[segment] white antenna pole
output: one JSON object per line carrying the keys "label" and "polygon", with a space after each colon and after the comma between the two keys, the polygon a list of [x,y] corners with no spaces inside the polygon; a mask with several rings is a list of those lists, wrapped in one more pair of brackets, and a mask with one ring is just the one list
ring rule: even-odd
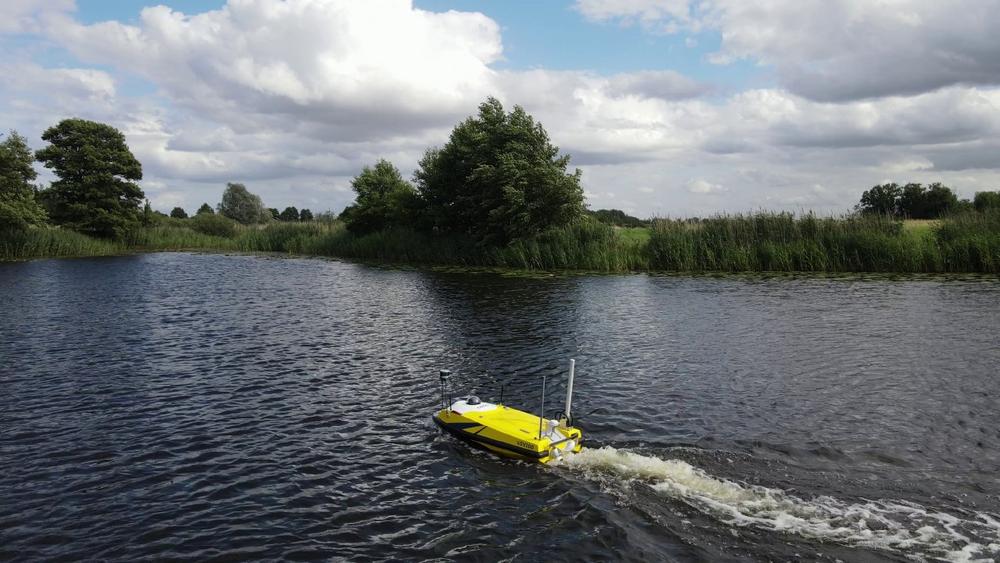
{"label": "white antenna pole", "polygon": [[565,409],[565,416],[568,422],[570,420],[572,396],[574,381],[575,359],[570,359],[569,364],[569,375],[568,379],[566,400]]}

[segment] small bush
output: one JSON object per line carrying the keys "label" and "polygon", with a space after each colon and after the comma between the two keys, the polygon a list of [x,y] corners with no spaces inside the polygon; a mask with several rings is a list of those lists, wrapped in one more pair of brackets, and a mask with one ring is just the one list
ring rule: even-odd
{"label": "small bush", "polygon": [[190,228],[197,232],[208,235],[226,238],[232,238],[236,237],[238,230],[236,222],[220,214],[215,214],[201,213],[188,220],[190,225]]}

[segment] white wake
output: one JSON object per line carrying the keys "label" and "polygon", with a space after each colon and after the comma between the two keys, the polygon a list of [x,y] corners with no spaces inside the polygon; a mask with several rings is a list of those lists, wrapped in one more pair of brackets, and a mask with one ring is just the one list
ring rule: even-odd
{"label": "white wake", "polygon": [[977,513],[971,518],[965,518],[902,501],[873,500],[853,503],[826,496],[806,500],[776,489],[741,484],[712,476],[686,462],[642,455],[609,447],[586,449],[559,462],[559,466],[580,470],[589,478],[620,483],[637,480],[647,483],[658,493],[681,500],[734,526],[747,526],[799,535],[811,539],[851,546],[866,547],[901,553],[919,560],[929,557],[958,562],[992,562],[1000,559],[1000,520],[994,515]]}

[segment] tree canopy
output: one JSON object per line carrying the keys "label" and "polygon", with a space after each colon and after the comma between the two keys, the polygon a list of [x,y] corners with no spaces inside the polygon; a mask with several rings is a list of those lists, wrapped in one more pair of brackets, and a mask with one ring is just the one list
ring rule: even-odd
{"label": "tree canopy", "polygon": [[144,202],[143,208],[140,217],[140,223],[145,226],[149,226],[153,223],[156,212],[154,212],[148,199],[147,198]]}
{"label": "tree canopy", "polygon": [[330,210],[319,212],[315,215],[314,219],[319,222],[326,223],[332,223],[336,221],[338,217],[337,214]]}
{"label": "tree canopy", "polygon": [[20,231],[30,227],[44,224],[47,218],[44,210],[35,198],[35,188],[32,183],[36,177],[36,173],[32,165],[34,157],[24,138],[12,130],[0,144],[0,231]]}
{"label": "tree canopy", "polygon": [[898,201],[902,193],[902,189],[895,183],[888,183],[874,186],[862,194],[859,205],[857,207],[861,212],[893,216],[898,215]]}
{"label": "tree canopy", "polygon": [[203,203],[197,210],[196,215],[209,214],[214,214],[215,212],[211,206],[207,203]]}
{"label": "tree canopy", "polygon": [[121,236],[138,226],[140,222],[139,206],[145,195],[136,182],[142,178],[142,166],[129,149],[123,134],[110,125],[74,118],[64,120],[44,132],[41,138],[51,144],[36,153],[38,160],[54,171],[58,178],[46,193],[50,214],[54,222],[82,232],[104,237]]}
{"label": "tree canopy", "polygon": [[585,212],[600,222],[611,225],[623,227],[641,227],[650,225],[650,221],[640,219],[636,217],[628,215],[624,211],[616,209],[602,209],[594,211],[589,211]]}
{"label": "tree canopy", "polygon": [[926,190],[921,184],[909,183],[902,187],[896,203],[896,213],[900,215],[907,216],[913,218],[925,218],[928,212],[926,204]]}
{"label": "tree canopy", "polygon": [[297,222],[299,219],[299,213],[296,207],[290,206],[284,209],[279,215],[278,219],[282,221]]}
{"label": "tree canopy", "polygon": [[250,193],[242,183],[227,183],[227,187],[223,194],[222,199],[218,207],[219,213],[240,223],[245,224],[265,223],[271,220],[271,215],[258,195]]}
{"label": "tree canopy", "polygon": [[909,183],[902,187],[894,183],[875,186],[864,192],[857,208],[863,212],[918,219],[934,219],[949,211],[957,209],[960,203],[957,196],[952,189],[939,183],[934,183],[926,188],[920,183]]}
{"label": "tree canopy", "polygon": [[399,226],[413,226],[417,194],[413,187],[403,179],[398,169],[391,162],[381,158],[373,167],[365,166],[360,174],[352,180],[352,187],[356,194],[355,204],[347,207],[340,216],[346,224],[348,229],[357,233],[366,233]]}
{"label": "tree canopy", "polygon": [[425,217],[438,231],[471,234],[482,242],[500,244],[516,238],[537,233],[549,228],[567,224],[581,215],[584,209],[579,170],[567,174],[569,156],[560,156],[558,147],[551,144],[545,129],[518,105],[508,114],[497,99],[490,98],[479,106],[478,115],[467,119],[454,128],[447,143],[439,149],[430,149],[420,162],[415,178],[424,206]]}
{"label": "tree canopy", "polygon": [[903,208],[902,212],[912,218],[926,218],[928,219],[937,218],[946,213],[955,209],[959,203],[958,197],[951,188],[936,182],[931,184],[924,193],[921,203],[920,215]]}
{"label": "tree canopy", "polygon": [[313,221],[313,216],[312,211],[304,207],[300,212],[299,220],[303,222]]}
{"label": "tree canopy", "polygon": [[170,217],[182,219],[189,218],[186,212],[183,208],[179,207],[174,207],[170,213]]}
{"label": "tree canopy", "polygon": [[982,192],[977,192],[974,197],[973,204],[976,210],[981,211],[988,209],[1000,209],[1000,191],[984,191]]}

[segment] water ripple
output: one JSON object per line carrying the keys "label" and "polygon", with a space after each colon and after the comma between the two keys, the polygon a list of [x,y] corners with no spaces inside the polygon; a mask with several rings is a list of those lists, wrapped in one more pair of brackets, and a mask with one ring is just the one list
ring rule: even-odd
{"label": "water ripple", "polygon": [[427,416],[438,405],[436,369],[452,368],[458,386],[495,398],[503,384],[506,402],[536,410],[541,375],[549,377],[551,410],[558,408],[566,357],[578,360],[577,411],[592,445],[667,453],[717,481],[745,490],[781,491],[782,499],[838,499],[820,507],[865,507],[866,499],[882,499],[874,511],[908,507],[966,519],[954,530],[980,534],[967,516],[1000,512],[1000,402],[994,380],[1000,360],[1000,285],[996,281],[760,279],[635,276],[523,279],[498,276],[384,270],[330,261],[180,254],[157,255],[0,265],[0,559],[199,559],[684,560],[891,560],[902,554],[933,558],[953,554],[939,525],[924,551],[811,534],[764,520],[748,527],[692,498],[624,486],[610,492],[605,482],[496,458],[439,435]]}

